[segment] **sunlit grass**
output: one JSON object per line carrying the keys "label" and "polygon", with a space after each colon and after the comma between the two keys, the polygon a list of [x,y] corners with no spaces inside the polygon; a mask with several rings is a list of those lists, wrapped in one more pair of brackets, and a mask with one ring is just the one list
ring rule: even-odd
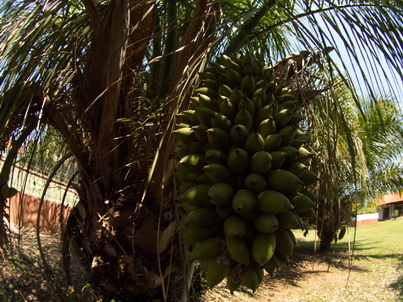
{"label": "sunlit grass", "polygon": [[[344,238],[332,244],[331,249],[338,251],[345,251],[352,250],[353,255],[360,256],[371,256],[375,257],[380,256],[403,256],[403,219],[395,219],[397,220],[380,221],[377,223],[372,225],[357,227],[358,228],[349,227]],[[311,229],[305,238],[303,232],[299,230],[294,231],[300,245],[307,248],[311,247],[314,248],[315,243],[318,239],[315,230]]]}

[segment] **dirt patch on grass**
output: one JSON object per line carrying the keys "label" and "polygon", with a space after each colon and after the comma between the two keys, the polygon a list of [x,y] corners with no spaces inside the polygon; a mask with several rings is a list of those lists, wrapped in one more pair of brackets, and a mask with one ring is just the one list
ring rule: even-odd
{"label": "dirt patch on grass", "polygon": [[201,301],[229,301],[233,302],[246,301],[306,302],[341,301],[402,301],[402,284],[403,274],[398,265],[401,259],[378,259],[369,257],[361,260],[355,259],[350,263],[347,253],[329,251],[330,253],[313,255],[311,250],[297,246],[290,264],[282,267],[275,273],[274,278],[265,273],[264,281],[255,293],[243,288],[232,295],[225,286],[225,281],[214,290],[207,292]]}

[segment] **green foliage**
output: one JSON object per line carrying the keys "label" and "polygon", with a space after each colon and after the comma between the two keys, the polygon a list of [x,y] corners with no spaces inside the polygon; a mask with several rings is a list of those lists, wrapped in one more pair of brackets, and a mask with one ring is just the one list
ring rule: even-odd
{"label": "green foliage", "polygon": [[394,210],[391,216],[392,218],[397,219],[395,218],[399,217],[399,212],[396,208],[396,210]]}

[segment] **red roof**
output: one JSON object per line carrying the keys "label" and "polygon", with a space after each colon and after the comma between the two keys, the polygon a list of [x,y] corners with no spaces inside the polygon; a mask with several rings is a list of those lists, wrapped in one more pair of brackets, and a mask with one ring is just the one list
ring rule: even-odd
{"label": "red roof", "polygon": [[403,193],[399,192],[395,192],[397,193],[393,193],[387,194],[379,198],[374,199],[374,202],[378,205],[382,205],[394,203],[401,202],[403,201]]}

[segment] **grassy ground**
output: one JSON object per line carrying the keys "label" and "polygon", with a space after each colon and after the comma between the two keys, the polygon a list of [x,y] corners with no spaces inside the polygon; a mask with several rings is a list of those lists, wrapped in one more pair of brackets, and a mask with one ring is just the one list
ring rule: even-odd
{"label": "grassy ground", "polygon": [[[247,291],[240,291],[231,296],[225,288],[225,284],[220,284],[217,290],[207,292],[202,300],[207,301],[298,301],[314,302],[331,301],[372,301],[403,301],[403,219],[379,222],[375,225],[358,227],[354,235],[354,228],[349,228],[345,237],[337,243],[332,245],[331,249],[328,253],[315,255],[314,251],[315,241],[315,232],[311,231],[305,238],[300,230],[295,232],[298,239],[298,245],[295,251],[292,263],[288,266],[282,267],[273,278],[266,275],[264,284],[262,284],[255,294]],[[352,251],[354,237],[355,236],[354,248]]]}

